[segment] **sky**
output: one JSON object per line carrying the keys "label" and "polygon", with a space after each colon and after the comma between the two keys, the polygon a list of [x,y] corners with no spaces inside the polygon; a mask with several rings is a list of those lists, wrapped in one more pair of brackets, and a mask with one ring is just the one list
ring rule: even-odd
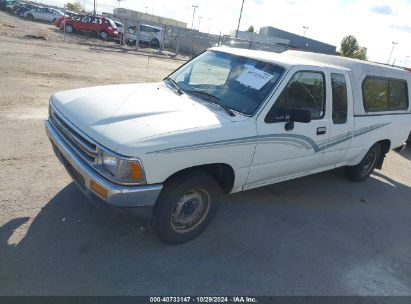
{"label": "sky", "polygon": [[[390,62],[398,65],[411,66],[411,0],[321,0],[244,0],[244,7],[240,26],[240,30],[246,30],[251,24],[257,29],[264,26],[272,26],[301,35],[304,31],[303,26],[310,27],[306,32],[307,37],[337,46],[338,51],[342,37],[351,34],[357,38],[361,46],[367,47],[369,60],[387,63],[394,42],[398,43],[395,47]],[[242,0],[123,0],[119,3],[122,7],[183,21],[191,28],[193,11],[192,5],[198,5],[193,27],[202,31],[217,34],[221,33],[226,34],[237,28]],[[117,0],[97,0],[98,11],[110,12],[119,5]],[[45,3],[61,5],[69,0],[41,0]],[[79,0],[82,4],[86,3],[86,10],[92,10],[94,0]]]}

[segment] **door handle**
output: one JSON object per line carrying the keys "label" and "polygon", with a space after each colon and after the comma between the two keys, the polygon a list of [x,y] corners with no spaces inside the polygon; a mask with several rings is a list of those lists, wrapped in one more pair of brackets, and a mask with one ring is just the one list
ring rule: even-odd
{"label": "door handle", "polygon": [[322,135],[326,134],[326,132],[327,128],[325,127],[318,127],[317,130],[317,135]]}

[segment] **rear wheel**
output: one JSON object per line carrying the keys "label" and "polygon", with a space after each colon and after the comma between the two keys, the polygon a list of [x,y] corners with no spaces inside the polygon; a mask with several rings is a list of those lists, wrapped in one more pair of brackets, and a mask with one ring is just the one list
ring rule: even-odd
{"label": "rear wheel", "polygon": [[27,17],[29,20],[34,20],[34,16],[32,14],[28,14]]}
{"label": "rear wheel", "polygon": [[166,184],[156,204],[154,211],[152,225],[154,230],[160,239],[165,242],[171,244],[179,244],[187,242],[193,239],[203,232],[210,223],[214,217],[218,208],[221,197],[221,189],[213,177],[207,172],[198,170],[182,175],[176,177]]}
{"label": "rear wheel", "polygon": [[150,43],[150,46],[153,48],[158,48],[160,47],[159,40],[155,39],[152,39]]}
{"label": "rear wheel", "polygon": [[367,179],[371,174],[377,165],[382,153],[381,148],[381,144],[376,142],[370,149],[359,164],[355,166],[346,167],[346,174],[349,179],[356,182],[361,182]]}

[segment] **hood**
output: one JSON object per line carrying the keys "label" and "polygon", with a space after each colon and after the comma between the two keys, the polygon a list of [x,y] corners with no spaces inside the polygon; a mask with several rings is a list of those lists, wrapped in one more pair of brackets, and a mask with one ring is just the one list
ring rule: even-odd
{"label": "hood", "polygon": [[237,117],[232,118],[215,106],[209,104],[193,98],[185,94],[180,96],[176,94],[162,83],[154,84],[137,84],[117,85],[86,88],[60,92],[53,95],[51,101],[54,107],[71,122],[86,134],[102,145],[116,152],[121,145],[162,135],[191,129],[213,127],[231,122]]}

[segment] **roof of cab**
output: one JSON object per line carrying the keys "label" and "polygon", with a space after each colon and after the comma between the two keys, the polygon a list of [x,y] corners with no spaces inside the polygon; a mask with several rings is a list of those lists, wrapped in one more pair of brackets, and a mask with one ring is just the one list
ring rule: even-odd
{"label": "roof of cab", "polygon": [[386,76],[395,75],[410,79],[409,73],[401,69],[382,64],[339,56],[291,50],[286,51],[282,53],[277,53],[262,51],[224,47],[216,47],[210,49],[212,50],[225,52],[237,55],[279,64],[287,68],[297,65],[315,66],[336,68],[343,70],[352,71],[357,75],[364,71],[370,72],[371,71],[379,71],[379,74],[383,74]]}
{"label": "roof of cab", "polygon": [[337,66],[329,63],[319,61],[287,54],[287,52],[282,53],[278,53],[256,50],[242,49],[238,48],[234,48],[223,46],[221,47],[216,47],[210,48],[210,50],[219,51],[236,55],[264,61],[273,63],[281,65],[286,68],[297,65],[313,66],[326,67],[331,67],[346,70],[346,68]]}

